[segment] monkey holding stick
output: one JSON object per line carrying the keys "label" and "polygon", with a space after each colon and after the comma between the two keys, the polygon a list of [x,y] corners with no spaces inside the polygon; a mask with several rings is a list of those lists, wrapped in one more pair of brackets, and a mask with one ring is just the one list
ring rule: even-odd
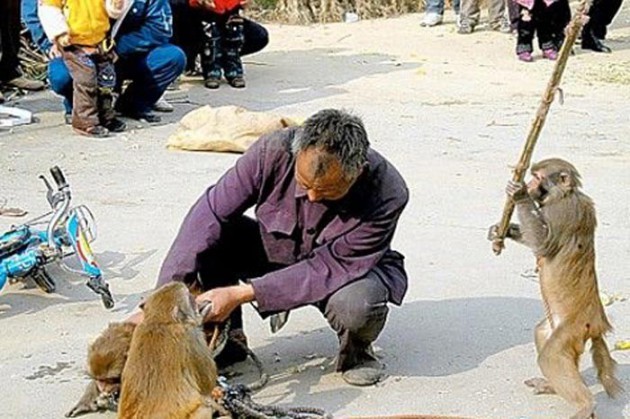
{"label": "monkey holding stick", "polygon": [[[595,418],[593,397],[579,373],[579,358],[584,351],[586,341],[591,339],[593,363],[599,379],[609,397],[614,397],[623,390],[620,383],[614,376],[616,364],[611,357],[603,335],[612,330],[600,300],[595,267],[595,255],[594,236],[596,225],[596,217],[593,201],[581,191],[580,175],[572,164],[562,159],[554,158],[541,161],[533,165],[531,171],[533,178],[528,185],[510,181],[506,189],[507,194],[515,201],[520,225],[511,224],[506,236],[531,248],[536,258],[545,313],[545,318],[535,327],[535,343],[538,355],[538,364],[545,378],[535,378],[525,381],[526,386],[534,387],[534,394],[558,394],[579,409],[572,419]],[[495,239],[497,225],[490,227],[489,240]]]}
{"label": "monkey holding stick", "polygon": [[173,282],[163,286],[148,297],[143,305],[144,319],[136,328],[122,376],[122,385],[118,418],[122,419],[163,418],[200,419],[204,418],[211,419],[215,413],[228,414],[212,397],[212,391],[217,385],[217,369],[210,350],[207,345],[201,326],[201,316],[198,311],[194,298],[185,285],[180,282]]}

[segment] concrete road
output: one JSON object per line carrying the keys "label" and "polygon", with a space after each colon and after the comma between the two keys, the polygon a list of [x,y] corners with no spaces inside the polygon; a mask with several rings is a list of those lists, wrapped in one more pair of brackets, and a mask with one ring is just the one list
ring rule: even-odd
{"label": "concrete road", "polygon": [[[161,262],[185,213],[197,196],[235,161],[236,155],[166,151],[164,143],[182,115],[202,104],[221,105],[231,104],[293,116],[307,116],[324,107],[345,107],[363,116],[373,145],[401,170],[411,191],[410,203],[400,222],[393,246],[405,254],[411,287],[402,307],[393,307],[387,326],[376,345],[390,376],[374,388],[349,388],[333,370],[337,341],[316,309],[297,309],[286,328],[275,336],[250,307],[246,307],[246,330],[252,346],[272,374],[271,383],[255,397],[259,402],[319,406],[340,416],[406,413],[458,415],[479,418],[545,418],[570,416],[572,409],[557,396],[533,396],[522,380],[538,375],[532,329],[543,314],[536,279],[531,276],[534,260],[529,251],[511,243],[500,257],[494,256],[485,237],[488,226],[500,219],[510,167],[516,161],[554,64],[539,58],[529,65],[515,60],[513,37],[482,29],[468,36],[456,34],[451,12],[444,25],[430,29],[419,27],[419,14],[394,19],[302,27],[269,25],[272,42],[266,51],[245,59],[248,87],[241,91],[224,86],[217,91],[206,91],[200,82],[186,82],[175,95],[189,97],[189,103],[176,103],[176,113],[166,116],[166,124],[149,128],[132,123],[131,131],[101,142],[77,136],[62,122],[60,102],[50,93],[28,96],[19,103],[37,112],[40,123],[0,134],[0,198],[37,216],[47,210],[43,186],[36,176],[56,164],[65,170],[77,203],[88,204],[96,216],[100,234],[93,246],[118,303],[112,311],[105,310],[77,276],[52,268],[59,290],[50,296],[18,285],[6,286],[0,295],[0,373],[0,418],[59,418],[78,399],[87,380],[84,371],[86,346],[110,322],[126,318],[154,283]],[[630,298],[630,8],[627,3],[610,34],[611,56],[577,51],[570,61],[563,81],[564,105],[554,102],[534,157],[560,156],[573,161],[583,174],[585,191],[596,201],[598,213],[597,248],[600,289]],[[615,401],[606,398],[585,355],[581,369],[595,397],[600,418],[630,417],[628,392]],[[608,344],[630,337],[630,300],[606,307],[616,331],[608,336]],[[615,351],[620,380],[630,390],[630,352]],[[244,381],[254,378],[249,365],[238,367]],[[16,220],[0,216],[0,228],[5,229]]]}

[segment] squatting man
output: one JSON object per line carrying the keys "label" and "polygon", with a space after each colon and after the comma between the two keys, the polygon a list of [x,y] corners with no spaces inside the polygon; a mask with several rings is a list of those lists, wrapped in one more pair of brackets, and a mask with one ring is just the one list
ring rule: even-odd
{"label": "squatting man", "polygon": [[[262,137],[213,185],[204,192],[187,214],[161,268],[157,288],[171,281],[183,281],[198,293],[198,304],[212,303],[204,321],[231,321],[232,338],[245,342],[241,308],[243,303],[255,302],[261,316],[267,317],[308,305],[317,307],[338,335],[339,349],[336,367],[346,382],[353,385],[372,385],[382,378],[383,368],[374,355],[371,346],[384,327],[388,312],[388,303],[400,305],[407,290],[407,278],[403,264],[403,256],[390,248],[399,217],[408,201],[408,190],[404,181],[392,164],[370,147],[365,127],[359,118],[343,111],[330,109],[320,111],[306,120],[302,127],[285,129]],[[227,345],[216,361],[220,367],[244,360],[246,355],[238,345]],[[243,215],[252,206],[255,210],[256,220]],[[136,313],[131,320],[141,322],[142,313]]]}

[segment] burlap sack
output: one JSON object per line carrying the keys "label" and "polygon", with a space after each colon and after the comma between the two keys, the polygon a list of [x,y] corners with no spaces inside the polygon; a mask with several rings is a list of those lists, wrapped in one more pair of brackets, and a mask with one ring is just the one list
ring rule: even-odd
{"label": "burlap sack", "polygon": [[285,127],[298,125],[294,120],[263,112],[253,112],[237,106],[227,106],[215,108],[204,106],[189,113],[183,117],[176,132],[170,136],[167,142],[167,148],[194,151],[206,151],[243,153],[250,145],[262,135]]}

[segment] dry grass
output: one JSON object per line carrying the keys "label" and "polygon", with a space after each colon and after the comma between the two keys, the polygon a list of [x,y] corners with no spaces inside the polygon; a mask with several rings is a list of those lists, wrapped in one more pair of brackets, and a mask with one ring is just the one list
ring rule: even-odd
{"label": "dry grass", "polygon": [[424,10],[425,4],[424,0],[266,0],[258,0],[247,13],[257,20],[280,22],[294,24],[302,24],[336,22],[343,21],[345,12],[355,12],[361,19],[365,19],[396,16],[401,14],[418,12]]}

